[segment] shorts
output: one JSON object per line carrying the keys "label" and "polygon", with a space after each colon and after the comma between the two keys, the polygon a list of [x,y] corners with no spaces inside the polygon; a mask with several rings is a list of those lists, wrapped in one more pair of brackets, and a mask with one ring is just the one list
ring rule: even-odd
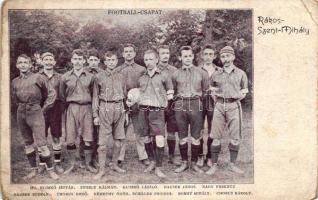
{"label": "shorts", "polygon": [[224,134],[226,123],[228,126],[228,131],[230,139],[238,140],[241,139],[242,115],[241,107],[240,102],[226,103],[222,103],[216,102],[215,106],[212,123],[212,127],[211,136],[214,139],[221,139]]}
{"label": "shorts", "polygon": [[165,136],[165,122],[164,109],[160,108],[150,107],[145,107],[141,106],[139,112],[138,118],[141,129],[141,136],[145,137],[146,136],[155,136],[160,135]]}
{"label": "shorts", "polygon": [[26,145],[31,145],[34,143],[38,146],[45,146],[47,143],[45,135],[45,124],[44,117],[41,106],[38,104],[33,105],[23,104],[19,104],[19,106],[17,110],[17,121],[19,129],[24,139],[25,146]]}
{"label": "shorts", "polygon": [[124,106],[122,102],[114,103],[102,102],[100,105],[99,114],[100,124],[98,142],[99,145],[106,145],[110,135],[111,136],[115,139],[121,139],[119,140],[125,139],[125,132],[124,128],[125,118],[125,113]]}
{"label": "shorts", "polygon": [[53,107],[49,109],[46,113],[44,117],[45,119],[45,132],[46,138],[48,135],[48,129],[50,128],[51,135],[56,138],[60,138],[62,135],[62,116],[64,108],[64,104],[60,101],[56,101]]}
{"label": "shorts", "polygon": [[165,120],[167,127],[167,132],[173,132],[171,133],[178,132],[178,128],[176,119],[175,114],[175,112],[173,108],[174,104],[174,102],[169,102],[167,108],[166,107],[164,114],[165,112]]}
{"label": "shorts", "polygon": [[198,99],[180,99],[175,102],[175,106],[174,107],[176,119],[178,127],[178,133],[180,140],[184,138],[189,137],[188,136],[189,124],[190,126],[190,132],[191,136],[195,139],[199,139],[201,136],[201,130],[203,126],[202,102],[201,99],[197,98]]}
{"label": "shorts", "polygon": [[[206,116],[207,118],[207,120],[212,120],[213,116],[214,108],[214,101],[212,97],[208,95],[203,98],[203,118],[204,120]],[[212,123],[212,121],[208,121],[208,123]]]}
{"label": "shorts", "polygon": [[83,140],[87,142],[89,142],[93,141],[93,125],[92,108],[91,104],[87,104],[83,105],[74,103],[70,103],[66,111],[66,117],[65,121],[66,125],[65,135],[66,143],[69,144],[73,144],[75,143],[78,136],[82,136]]}

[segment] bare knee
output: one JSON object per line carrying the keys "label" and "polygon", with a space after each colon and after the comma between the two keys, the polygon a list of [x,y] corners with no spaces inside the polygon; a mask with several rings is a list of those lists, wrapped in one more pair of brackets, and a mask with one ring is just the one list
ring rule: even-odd
{"label": "bare knee", "polygon": [[193,137],[191,137],[191,144],[196,145],[200,145],[200,138],[197,138],[197,139]]}
{"label": "bare knee", "polygon": [[39,152],[41,156],[45,156],[46,157],[50,156],[50,151],[47,145],[42,146],[38,147]]}
{"label": "bare knee", "polygon": [[29,154],[35,151],[34,145],[32,144],[30,145],[26,145],[25,148],[25,153],[28,154]]}
{"label": "bare knee", "polygon": [[180,139],[179,144],[182,145],[186,144],[187,142],[187,137]]}
{"label": "bare knee", "polygon": [[164,141],[165,143],[164,136],[160,135],[156,135],[158,136],[155,136],[155,139],[157,147],[164,147]]}
{"label": "bare knee", "polygon": [[212,146],[220,146],[221,145],[221,141],[218,139],[213,139]]}

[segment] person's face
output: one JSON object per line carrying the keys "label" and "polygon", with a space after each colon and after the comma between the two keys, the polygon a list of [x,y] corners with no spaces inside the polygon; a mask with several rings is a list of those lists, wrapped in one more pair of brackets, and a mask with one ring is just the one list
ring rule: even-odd
{"label": "person's face", "polygon": [[18,57],[17,61],[16,66],[20,71],[22,73],[24,73],[29,72],[32,66],[30,60],[26,58],[22,57]]}
{"label": "person's face", "polygon": [[155,68],[158,62],[158,60],[157,56],[153,53],[148,53],[144,55],[144,62],[148,70],[149,68],[150,70]]}
{"label": "person's face", "polygon": [[109,57],[105,56],[105,63],[104,63],[107,67],[108,68],[112,69],[116,68],[118,63],[118,59],[116,55],[113,55]]}
{"label": "person's face", "polygon": [[42,59],[42,63],[43,65],[45,70],[52,70],[56,63],[56,62],[54,58],[55,57],[50,56],[46,56]]}
{"label": "person's face", "polygon": [[123,51],[123,56],[125,60],[126,61],[130,61],[134,60],[134,59],[136,55],[136,53],[133,47],[125,47]]}
{"label": "person's face", "polygon": [[180,60],[181,58],[182,65],[187,66],[191,66],[193,63],[194,56],[192,50],[183,50],[182,49],[181,54]]}
{"label": "person's face", "polygon": [[167,49],[160,48],[159,51],[159,56],[160,62],[161,62],[165,63],[169,61],[170,55],[170,51],[171,50]]}
{"label": "person's face", "polygon": [[75,70],[81,70],[79,69],[83,68],[85,61],[84,56],[80,56],[76,54],[75,53],[72,57],[71,62],[72,63]]}
{"label": "person's face", "polygon": [[235,56],[233,54],[229,53],[223,53],[220,55],[220,59],[224,67],[226,67],[230,66],[233,62],[235,58]]}
{"label": "person's face", "polygon": [[202,53],[202,59],[204,63],[212,63],[215,58],[215,54],[214,50],[210,49],[204,49],[204,51]]}
{"label": "person's face", "polygon": [[100,59],[99,58],[94,56],[90,56],[87,61],[87,62],[89,66],[89,67],[96,68],[97,68],[100,62]]}

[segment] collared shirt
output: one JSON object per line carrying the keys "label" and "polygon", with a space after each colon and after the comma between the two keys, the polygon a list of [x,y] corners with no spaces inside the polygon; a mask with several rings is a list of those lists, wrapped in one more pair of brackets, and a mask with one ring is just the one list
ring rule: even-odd
{"label": "collared shirt", "polygon": [[60,79],[62,75],[58,73],[55,71],[53,71],[53,73],[51,77],[48,77],[44,72],[44,70],[41,70],[39,73],[45,77],[48,83],[49,87],[53,88],[55,90],[56,96],[56,100],[60,100],[59,93],[59,89]]}
{"label": "collared shirt", "polygon": [[208,73],[209,78],[211,78],[213,73],[220,68],[218,67],[213,63],[210,65],[209,66],[204,64],[200,65],[200,67]]}
{"label": "collared shirt", "polygon": [[147,106],[160,107],[164,108],[166,107],[168,103],[167,94],[173,94],[173,86],[172,81],[169,75],[166,71],[161,71],[160,69],[156,69],[156,70],[152,76],[149,75],[148,71],[144,72],[142,76],[140,77],[139,82],[140,93],[139,104],[142,105]]}
{"label": "collared shirt", "polygon": [[56,95],[55,91],[48,86],[48,82],[46,81],[45,77],[40,74],[36,73],[36,74],[29,72],[27,74],[23,75],[22,74],[18,77],[15,78],[12,82],[12,94],[15,102],[18,103],[24,103],[32,105],[33,104],[38,104],[42,105],[43,110],[46,110],[52,106],[55,100],[56,96]]}
{"label": "collared shirt", "polygon": [[209,84],[208,73],[207,73],[199,67],[192,66],[190,67],[183,67],[179,69],[178,68],[172,76],[172,80],[174,85],[176,97],[192,98],[193,97],[201,97],[206,94],[209,88]]}
{"label": "collared shirt", "polygon": [[120,101],[124,99],[126,95],[126,88],[125,81],[121,72],[122,68],[118,67],[114,68],[116,69],[111,70],[107,68],[106,69],[106,70],[95,75],[94,81],[93,96],[93,117],[97,117],[99,112],[99,108],[100,100],[105,101]]}
{"label": "collared shirt", "polygon": [[158,67],[161,71],[165,71],[169,76],[171,80],[172,78],[173,73],[177,70],[177,68],[169,64],[165,65],[163,65],[160,63],[159,62]]}
{"label": "collared shirt", "polygon": [[123,67],[122,72],[126,83],[126,87],[127,91],[128,91],[133,88],[137,88],[138,86],[138,81],[139,79],[146,70],[146,68],[142,66],[135,63],[129,64],[125,62],[125,63],[120,66],[122,69]]}
{"label": "collared shirt", "polygon": [[94,75],[99,73],[103,71],[105,71],[99,67],[94,68],[96,67],[90,67],[88,66],[84,68],[86,70],[90,73],[94,74]]}
{"label": "collared shirt", "polygon": [[158,67],[161,71],[167,71],[168,72],[170,76],[177,70],[177,68],[169,64],[165,65],[164,65],[160,63],[159,62]]}
{"label": "collared shirt", "polygon": [[215,72],[212,76],[211,81],[211,86],[216,88],[217,89],[215,93],[216,96],[224,98],[230,98],[239,99],[242,97],[242,93],[248,93],[248,81],[246,73],[244,71],[233,65],[233,66],[229,68],[229,71],[225,71],[224,68],[221,68]]}
{"label": "collared shirt", "polygon": [[93,79],[94,75],[90,73],[85,70],[83,70],[79,77],[74,73],[74,70],[72,70],[62,75],[59,90],[61,99],[67,102],[75,102],[80,104],[84,104],[91,103],[92,99]]}

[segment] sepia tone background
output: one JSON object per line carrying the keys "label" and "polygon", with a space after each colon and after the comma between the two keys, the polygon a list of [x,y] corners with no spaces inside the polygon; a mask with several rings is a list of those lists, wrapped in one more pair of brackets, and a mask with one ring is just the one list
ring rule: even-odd
{"label": "sepia tone background", "polygon": [[[143,53],[147,48],[154,47],[164,44],[170,46],[171,50],[170,64],[180,68],[181,64],[177,57],[179,47],[186,45],[191,45],[196,55],[195,60],[196,65],[200,63],[200,50],[206,44],[213,44],[217,51],[227,45],[233,46],[236,52],[235,64],[247,73],[249,81],[249,92],[246,98],[242,101],[244,122],[242,130],[242,143],[239,154],[238,165],[247,172],[242,177],[225,169],[229,161],[228,146],[228,137],[223,140],[223,148],[220,171],[216,176],[210,177],[203,174],[198,175],[188,170],[186,173],[177,174],[173,172],[176,167],[167,163],[166,158],[163,169],[168,176],[167,180],[159,179],[153,174],[143,174],[143,165],[137,161],[137,154],[132,129],[128,133],[129,144],[124,168],[128,170],[127,174],[121,175],[111,171],[99,182],[116,183],[201,183],[253,183],[253,152],[252,99],[253,93],[252,86],[253,81],[252,72],[252,10],[205,10],[201,9],[185,10],[176,10],[172,9],[162,10],[160,15],[118,15],[108,14],[109,10],[105,10],[9,10],[10,46],[10,70],[11,78],[18,76],[19,72],[15,65],[17,56],[23,53],[33,58],[33,70],[37,72],[36,54],[41,54],[47,51],[54,52],[57,62],[56,70],[62,74],[73,68],[70,62],[71,53],[73,49],[80,48],[87,52],[91,49],[95,49],[99,51],[101,58],[100,68],[105,68],[103,54],[109,47],[117,47],[121,56],[121,47],[125,43],[133,43],[137,48],[136,62],[144,66],[143,59]],[[11,149],[12,183],[25,183],[21,179],[28,171],[29,166],[26,157],[23,153],[24,144],[20,133],[16,128],[16,107],[12,104],[11,119]],[[31,180],[31,183],[93,183],[92,175],[84,170],[79,170],[69,175],[61,175],[60,181],[53,181],[48,176],[43,175]],[[65,150],[63,166],[67,167],[67,154]],[[219,57],[213,62],[221,67]],[[205,126],[204,137],[208,134]],[[108,147],[112,147],[111,140]],[[205,172],[209,167],[204,167]],[[123,63],[123,57],[119,59]]]}
{"label": "sepia tone background", "polygon": [[[218,195],[217,191],[234,191],[225,189],[201,189],[200,183],[194,191],[210,191],[212,195],[199,197],[207,199],[311,199],[316,195],[317,181],[317,138],[316,134],[317,128],[317,53],[317,6],[315,1],[309,0],[302,1],[298,0],[287,1],[283,0],[273,1],[199,1],[195,3],[175,0],[176,1],[158,3],[153,1],[141,2],[142,1],[120,2],[114,1],[89,3],[85,2],[79,3],[75,1],[58,1],[41,3],[34,1],[28,5],[19,0],[14,3],[7,3],[4,10],[11,8],[23,8],[27,9],[42,8],[61,8],[62,3],[64,8],[80,8],[125,8],[142,7],[151,8],[155,7],[193,9],[198,8],[206,8],[219,9],[230,8],[253,9],[253,32],[257,32],[257,16],[279,17],[284,19],[287,25],[304,26],[310,29],[310,35],[254,35],[254,82],[253,86],[254,96],[254,143],[255,180],[253,184],[235,184],[236,191],[250,191],[252,196],[236,196]],[[12,196],[13,192],[18,190],[30,191],[29,185],[20,185],[10,184],[10,156],[9,141],[10,120],[7,116],[10,111],[9,99],[8,95],[1,95],[1,106],[2,119],[1,128],[1,144],[2,148],[1,155],[2,183],[6,196]],[[3,52],[2,66],[8,66],[10,62],[9,55],[9,49],[8,24],[4,22],[2,42]],[[1,82],[9,83],[10,67],[3,67],[2,71]],[[9,94],[9,84],[2,84],[1,92]],[[173,199],[186,199],[184,196],[175,195]],[[55,199],[55,191],[46,189]],[[4,21],[8,20],[8,14],[4,12]],[[116,196],[117,200],[128,198],[123,196]],[[152,196],[146,198],[157,199],[161,197]],[[159,190],[163,191],[162,185],[158,184]],[[139,195],[129,197],[140,199]],[[171,191],[190,191],[185,189]],[[193,198],[193,196],[187,196],[186,198]]]}

